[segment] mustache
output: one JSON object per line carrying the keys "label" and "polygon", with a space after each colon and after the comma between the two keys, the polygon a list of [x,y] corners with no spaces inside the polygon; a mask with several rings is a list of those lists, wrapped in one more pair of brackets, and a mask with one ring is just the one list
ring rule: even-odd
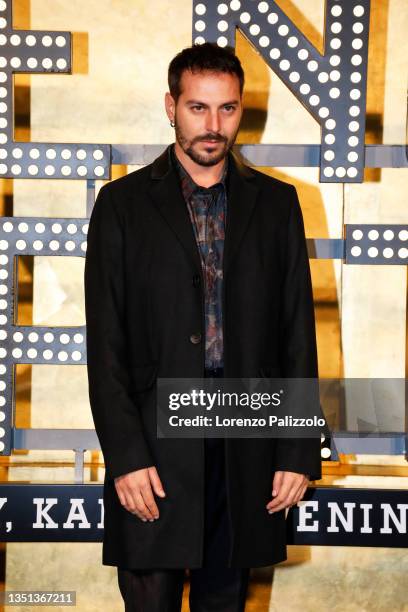
{"label": "mustache", "polygon": [[227,138],[224,137],[220,135],[208,134],[207,135],[198,137],[194,139],[194,142],[205,141],[209,140],[213,141],[222,142],[227,142]]}

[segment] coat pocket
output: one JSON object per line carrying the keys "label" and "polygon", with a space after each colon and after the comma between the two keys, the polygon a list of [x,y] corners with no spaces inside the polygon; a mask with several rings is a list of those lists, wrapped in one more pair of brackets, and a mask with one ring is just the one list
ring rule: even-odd
{"label": "coat pocket", "polygon": [[157,379],[158,363],[156,362],[152,362],[150,363],[141,365],[133,366],[131,368],[131,382],[132,390],[138,393],[150,390],[154,385]]}

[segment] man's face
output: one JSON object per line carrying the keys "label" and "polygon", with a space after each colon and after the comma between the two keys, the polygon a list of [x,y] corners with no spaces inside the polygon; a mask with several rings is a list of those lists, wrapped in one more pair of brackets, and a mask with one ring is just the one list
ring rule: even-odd
{"label": "man's face", "polygon": [[176,103],[174,118],[176,139],[183,151],[196,163],[203,166],[209,166],[216,165],[225,157],[235,141],[237,135],[242,114],[242,103],[240,93],[238,77],[234,74],[206,71],[195,73],[185,70],[182,75],[181,82],[181,94]]}

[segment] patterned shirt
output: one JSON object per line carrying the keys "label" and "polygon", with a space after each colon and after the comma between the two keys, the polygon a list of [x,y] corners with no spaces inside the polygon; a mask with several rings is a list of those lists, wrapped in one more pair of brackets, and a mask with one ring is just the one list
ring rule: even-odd
{"label": "patterned shirt", "polygon": [[175,154],[173,145],[170,149],[171,157],[180,177],[181,189],[188,208],[200,254],[205,286],[205,368],[223,367],[222,291],[223,277],[223,257],[227,203],[227,185],[228,157],[226,157],[223,173],[220,181],[208,188],[197,185],[182,165]]}

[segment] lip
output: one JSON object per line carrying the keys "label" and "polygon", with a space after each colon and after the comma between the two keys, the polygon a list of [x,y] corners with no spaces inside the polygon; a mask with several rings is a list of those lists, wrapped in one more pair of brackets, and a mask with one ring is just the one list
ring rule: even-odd
{"label": "lip", "polygon": [[221,142],[219,141],[204,140],[202,141],[201,142],[209,144],[218,144]]}

